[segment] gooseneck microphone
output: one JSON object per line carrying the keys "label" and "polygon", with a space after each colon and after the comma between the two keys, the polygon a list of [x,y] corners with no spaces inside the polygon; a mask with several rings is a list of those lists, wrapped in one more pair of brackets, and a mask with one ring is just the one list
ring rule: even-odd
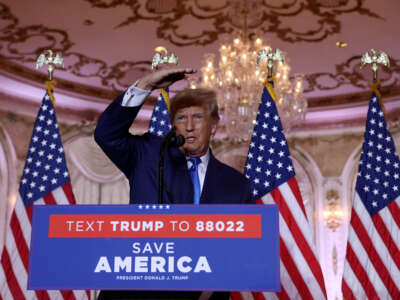
{"label": "gooseneck microphone", "polygon": [[160,152],[160,156],[158,168],[158,204],[163,204],[163,200],[164,180],[164,158],[165,150],[169,147],[178,147],[182,146],[185,142],[185,138],[181,135],[176,133],[176,129],[174,125],[172,128],[166,135],[163,139],[161,143]]}

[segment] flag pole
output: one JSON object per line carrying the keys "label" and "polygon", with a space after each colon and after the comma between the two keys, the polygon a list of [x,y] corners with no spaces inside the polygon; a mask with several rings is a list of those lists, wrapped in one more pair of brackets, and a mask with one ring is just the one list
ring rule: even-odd
{"label": "flag pole", "polygon": [[64,62],[62,57],[60,53],[57,53],[54,57],[53,55],[53,51],[51,50],[46,50],[46,51],[39,55],[39,56],[36,62],[36,69],[37,69],[41,68],[44,64],[48,65],[48,66],[47,70],[49,74],[49,78],[45,83],[45,87],[48,93],[52,103],[54,107],[55,105],[55,99],[53,93],[54,88],[56,85],[56,81],[53,77],[53,73],[56,68],[56,65],[60,65],[63,69],[64,67]]}
{"label": "flag pole", "polygon": [[369,63],[373,72],[373,82],[370,86],[372,91],[367,114],[364,138],[362,146],[352,206],[342,284],[343,299],[398,299],[400,294],[399,288],[396,284],[400,268],[398,257],[400,246],[400,240],[389,233],[397,232],[400,219],[397,211],[400,203],[400,161],[393,138],[388,127],[380,91],[380,82],[377,75],[378,63],[389,67],[389,60],[386,54],[382,52],[378,55],[372,48],[371,53],[366,52],[361,59],[361,67]]}
{"label": "flag pole", "polygon": [[258,50],[257,59],[257,63],[258,65],[264,61],[265,59],[267,62],[267,78],[264,83],[264,85],[268,90],[273,100],[276,102],[276,96],[275,91],[273,87],[273,83],[275,82],[275,78],[273,74],[273,71],[274,61],[278,61],[282,63],[286,62],[285,61],[285,58],[283,52],[278,49],[275,49],[275,51],[270,47],[266,47],[266,48],[259,51]]}
{"label": "flag pole", "polygon": [[386,53],[382,51],[381,50],[379,54],[373,49],[371,49],[369,53],[368,51],[362,55],[361,59],[360,68],[362,68],[366,65],[369,64],[371,65],[371,69],[373,72],[373,82],[370,86],[371,90],[375,93],[379,101],[382,110],[386,118],[386,111],[384,106],[379,88],[381,83],[378,79],[378,71],[379,65],[377,64],[381,64],[387,67],[391,66],[390,65],[390,62],[388,57]]}
{"label": "flag pole", "polygon": [[285,58],[283,52],[278,49],[278,48],[274,50],[270,47],[269,46],[257,52],[257,65],[258,65],[264,61],[267,61],[267,65],[268,75],[267,74],[268,79],[273,77],[273,71],[274,61],[278,61],[282,63],[286,62],[285,61]]}
{"label": "flag pole", "polygon": [[[168,88],[159,89],[160,95],[160,101],[158,101],[154,107],[149,128],[150,133],[160,132],[159,136],[163,136],[167,134],[167,132],[160,129],[164,128],[171,128],[170,123],[168,119],[168,114],[163,114],[162,111],[168,112],[170,107],[170,101],[168,92]],[[155,49],[156,52],[153,58],[152,63],[152,69],[157,70],[162,65],[169,65],[173,64],[178,65],[178,58],[173,52],[169,56],[167,49],[161,46]],[[163,204],[164,202],[163,198],[164,186],[164,164],[165,148],[161,145],[158,167],[158,204]],[[161,126],[162,122],[166,125],[169,124],[169,127],[165,126]]]}
{"label": "flag pole", "polygon": [[273,294],[262,292],[254,292],[247,296],[237,292],[232,293],[232,299],[241,299],[245,297],[251,299],[287,298],[292,299],[326,299],[327,295],[321,267],[318,260],[314,243],[312,241],[312,233],[308,221],[300,191],[296,178],[287,141],[285,137],[277,108],[275,104],[276,100],[273,84],[273,67],[276,60],[284,62],[283,54],[278,48],[274,51],[269,47],[258,52],[257,65],[264,61],[268,69],[267,79],[264,83],[264,88],[260,103],[245,165],[244,175],[249,179],[250,183],[252,198],[258,204],[279,204],[279,227],[280,267],[281,273],[280,280],[281,292]]}

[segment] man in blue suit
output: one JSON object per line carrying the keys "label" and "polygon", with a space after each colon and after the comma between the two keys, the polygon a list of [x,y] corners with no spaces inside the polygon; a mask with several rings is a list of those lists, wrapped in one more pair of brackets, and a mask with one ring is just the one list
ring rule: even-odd
{"label": "man in blue suit", "polygon": [[[211,137],[215,134],[219,118],[215,92],[207,89],[187,89],[177,93],[171,100],[170,109],[170,119],[177,132],[185,138],[184,144],[178,148],[170,147],[165,150],[165,165],[163,203],[171,204],[237,204],[251,203],[249,182],[242,174],[217,160],[209,147]],[[191,69],[170,68],[157,71],[145,76],[111,103],[100,117],[94,135],[96,141],[106,154],[127,177],[130,184],[130,203],[158,203],[158,165],[161,145],[163,139],[149,133],[140,136],[130,135],[129,129],[137,115],[143,102],[153,89],[165,88],[195,71]],[[201,292],[107,292],[103,291],[98,299],[199,299]],[[203,294],[201,299],[229,299],[229,293],[214,293],[208,298]]]}

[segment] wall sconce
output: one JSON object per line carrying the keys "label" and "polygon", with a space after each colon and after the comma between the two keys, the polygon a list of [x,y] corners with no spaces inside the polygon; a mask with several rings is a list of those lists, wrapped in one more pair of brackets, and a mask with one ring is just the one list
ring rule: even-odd
{"label": "wall sconce", "polygon": [[339,195],[337,190],[331,189],[327,191],[326,196],[327,204],[323,212],[323,216],[328,228],[335,232],[338,227],[340,227],[341,224],[344,216],[344,212],[342,208],[340,207],[339,202]]}

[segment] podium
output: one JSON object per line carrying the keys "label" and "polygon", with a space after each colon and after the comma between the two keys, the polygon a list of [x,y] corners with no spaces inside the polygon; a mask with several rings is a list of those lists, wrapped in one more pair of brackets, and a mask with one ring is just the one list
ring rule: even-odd
{"label": "podium", "polygon": [[28,279],[28,289],[39,290],[67,290],[72,289],[190,291],[280,291],[279,218],[279,205],[153,205],[36,205],[33,210],[32,233]]}

